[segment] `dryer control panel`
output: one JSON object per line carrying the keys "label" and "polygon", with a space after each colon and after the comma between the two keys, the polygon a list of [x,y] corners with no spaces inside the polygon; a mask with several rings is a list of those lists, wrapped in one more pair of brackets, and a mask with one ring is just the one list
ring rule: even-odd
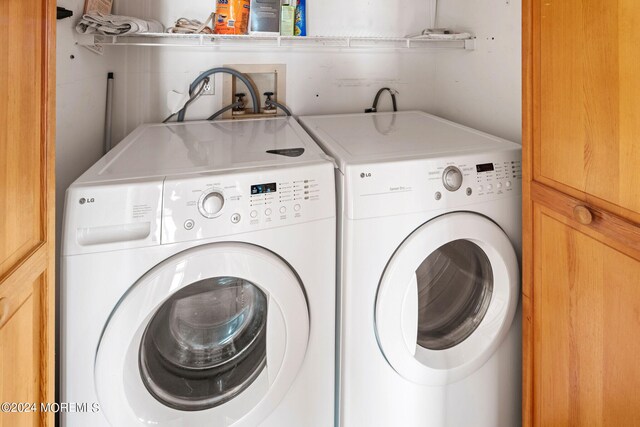
{"label": "dryer control panel", "polygon": [[[458,160],[458,162],[436,163],[436,167],[429,174],[429,180],[437,189],[438,181],[442,180],[442,185],[447,192],[454,193],[461,191],[468,197],[476,195],[476,199],[510,194],[519,191],[522,178],[522,166],[520,158],[494,156],[494,161],[488,161],[491,157],[468,161]],[[467,199],[450,195],[452,200],[463,202]]]}
{"label": "dryer control panel", "polygon": [[346,174],[348,193],[344,201],[349,219],[359,219],[441,209],[471,209],[471,204],[510,197],[521,197],[522,172],[521,149],[517,148],[483,154],[452,157],[445,159],[420,159],[374,164],[350,165]]}
{"label": "dryer control panel", "polygon": [[520,159],[508,160],[509,159],[498,162],[494,162],[479,164],[476,165],[475,178],[475,188],[471,189],[477,192],[478,196],[509,193],[513,192],[515,187],[519,190],[521,186],[522,174],[522,163]]}
{"label": "dryer control panel", "polygon": [[265,229],[298,224],[322,219],[335,217],[335,190],[333,165],[328,162],[311,166],[230,174],[204,174],[192,177],[179,177],[167,178],[164,185],[162,229],[162,244],[213,238]]}

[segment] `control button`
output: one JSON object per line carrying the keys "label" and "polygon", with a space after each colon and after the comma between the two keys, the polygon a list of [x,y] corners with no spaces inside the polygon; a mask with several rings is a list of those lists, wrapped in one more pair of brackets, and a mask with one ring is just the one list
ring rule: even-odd
{"label": "control button", "polygon": [[195,221],[190,219],[186,221],[185,220],[184,227],[187,230],[192,230],[195,226]]}
{"label": "control button", "polygon": [[498,189],[500,189],[504,186],[503,185],[502,183],[498,183],[497,186]]}
{"label": "control button", "polygon": [[467,196],[471,196],[473,194],[473,190],[471,188],[467,188],[466,192]]}
{"label": "control button", "polygon": [[493,190],[493,185],[489,184],[487,187],[488,192],[489,191]]}
{"label": "control button", "polygon": [[268,209],[265,210],[265,214],[266,216],[270,216],[272,214],[272,210],[268,208]]}
{"label": "control button", "polygon": [[281,214],[285,214],[287,212],[287,208],[283,206],[279,209],[279,210]]}
{"label": "control button", "polygon": [[508,188],[511,188],[512,187],[512,183],[513,182],[509,181],[506,183],[506,187]]}
{"label": "control button", "polygon": [[294,210],[297,212],[299,212],[301,209],[301,205],[297,204],[294,206]]}
{"label": "control button", "polygon": [[199,210],[202,215],[207,218],[214,218],[218,216],[221,212],[224,206],[225,201],[223,195],[219,192],[215,191],[211,191],[207,193],[203,193],[200,199],[198,204]]}
{"label": "control button", "polygon": [[237,213],[236,213],[231,216],[231,222],[235,224],[238,224],[241,220],[241,215]]}
{"label": "control button", "polygon": [[481,192],[485,189],[484,188],[483,186],[479,186],[478,189],[479,192]]}
{"label": "control button", "polygon": [[438,192],[436,192],[435,195],[435,200],[439,200],[438,201],[442,199],[442,193]]}
{"label": "control button", "polygon": [[255,210],[253,210],[250,214],[251,218],[253,218],[254,219],[258,217],[258,212]]}
{"label": "control button", "polygon": [[454,192],[461,188],[463,181],[463,175],[461,171],[456,167],[452,166],[444,170],[443,176],[443,182],[446,189],[451,192]]}

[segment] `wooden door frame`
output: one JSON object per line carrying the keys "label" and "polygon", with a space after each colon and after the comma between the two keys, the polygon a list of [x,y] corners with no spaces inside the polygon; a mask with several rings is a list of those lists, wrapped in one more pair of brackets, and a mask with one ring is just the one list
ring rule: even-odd
{"label": "wooden door frame", "polygon": [[531,190],[533,181],[533,155],[534,125],[533,121],[534,101],[534,76],[540,73],[534,73],[533,6],[534,0],[522,0],[522,100],[523,122],[522,126],[523,184],[523,204],[522,208],[523,220],[523,237],[522,260],[523,264],[522,291],[523,297],[522,348],[522,378],[523,382],[522,399],[522,423],[524,427],[533,426],[533,329],[532,321],[533,315],[532,293],[533,273],[533,207]]}
{"label": "wooden door frame", "polygon": [[[47,195],[43,202],[47,204],[43,210],[48,214],[46,225],[46,244],[49,257],[43,297],[46,302],[42,305],[48,309],[43,318],[48,323],[41,326],[47,338],[43,346],[47,354],[42,360],[44,365],[42,367],[44,383],[41,387],[44,402],[54,402],[56,398],[56,299],[56,240],[55,236],[56,228],[56,188],[55,165],[56,123],[56,52],[57,2],[53,0],[44,0],[45,14],[46,18],[43,45],[45,49],[44,75],[48,77],[45,90],[46,98],[43,121],[46,126],[43,130],[44,150],[45,184],[43,188],[47,188]],[[41,415],[43,424],[47,426],[53,426],[55,422],[53,414]]]}
{"label": "wooden door frame", "polygon": [[[0,285],[6,293],[20,292],[26,284],[33,283],[42,277],[42,285],[37,296],[41,310],[39,329],[41,338],[39,345],[39,377],[38,392],[41,402],[35,402],[39,407],[40,403],[55,403],[56,365],[55,359],[56,327],[55,317],[56,297],[55,286],[56,282],[55,265],[55,196],[55,164],[56,82],[56,2],[52,0],[41,0],[41,15],[44,19],[41,43],[42,49],[42,79],[41,102],[42,108],[40,118],[41,126],[39,159],[42,170],[40,181],[40,186],[45,192],[40,199],[40,216],[41,233],[33,248],[0,277]],[[39,412],[39,418],[41,426],[54,426],[54,414],[50,412]],[[9,321],[15,308],[11,302],[5,308],[7,315],[5,321]],[[19,144],[23,141],[7,141],[7,143]],[[30,37],[29,33],[25,32],[23,37]],[[26,51],[25,55],[33,53]]]}

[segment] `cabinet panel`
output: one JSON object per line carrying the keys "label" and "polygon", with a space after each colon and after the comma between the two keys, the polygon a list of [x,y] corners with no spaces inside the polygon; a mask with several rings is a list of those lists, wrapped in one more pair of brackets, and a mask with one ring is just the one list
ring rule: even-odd
{"label": "cabinet panel", "polygon": [[637,338],[640,330],[640,258],[630,256],[581,231],[549,208],[534,204],[534,228],[536,234],[533,265],[534,276],[532,305],[533,343],[533,424],[541,426],[632,425],[640,419],[640,407],[637,403],[637,387],[640,382],[640,366],[637,362],[637,356],[640,352],[640,342]]}
{"label": "cabinet panel", "polygon": [[41,143],[46,104],[46,71],[43,44],[45,27],[37,19],[43,16],[43,0],[3,0],[0,4],[0,41],[0,101],[0,176],[0,251],[0,278],[13,268],[16,262],[32,251],[44,239],[43,208],[44,181],[42,177],[45,150]]}
{"label": "cabinet panel", "polygon": [[[0,402],[25,403],[37,403],[38,407],[42,397],[40,389],[42,382],[40,359],[43,350],[41,346],[43,341],[40,326],[44,320],[40,309],[43,281],[41,277],[31,284],[26,284],[6,292],[0,292],[0,348],[4,351],[0,352]],[[23,413],[8,413],[0,410],[0,426],[34,426],[39,425],[39,411]]]}
{"label": "cabinet panel", "polygon": [[534,179],[578,197],[615,211],[629,218],[639,218],[633,213],[640,213],[640,175],[637,169],[640,162],[640,113],[640,58],[637,54],[637,39],[640,35],[640,2],[633,0],[532,0],[533,9],[533,52],[534,142]]}

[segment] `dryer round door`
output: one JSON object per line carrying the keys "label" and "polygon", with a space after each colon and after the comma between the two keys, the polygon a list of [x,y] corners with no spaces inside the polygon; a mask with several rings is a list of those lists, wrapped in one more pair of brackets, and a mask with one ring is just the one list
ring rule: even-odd
{"label": "dryer round door", "polygon": [[122,298],[109,319],[98,347],[95,365],[95,381],[101,409],[113,426],[254,426],[260,424],[279,403],[295,379],[305,357],[309,336],[309,311],[303,287],[294,271],[281,259],[265,249],[242,243],[206,245],[185,251],[165,261],[144,275]]}
{"label": "dryer round door", "polygon": [[398,373],[408,380],[421,385],[444,385],[458,381],[475,371],[487,361],[504,339],[512,323],[519,300],[519,269],[516,254],[510,241],[501,228],[483,216],[470,213],[454,213],[439,217],[425,224],[409,236],[397,250],[387,265],[379,286],[375,311],[375,325],[379,345],[386,359]]}

